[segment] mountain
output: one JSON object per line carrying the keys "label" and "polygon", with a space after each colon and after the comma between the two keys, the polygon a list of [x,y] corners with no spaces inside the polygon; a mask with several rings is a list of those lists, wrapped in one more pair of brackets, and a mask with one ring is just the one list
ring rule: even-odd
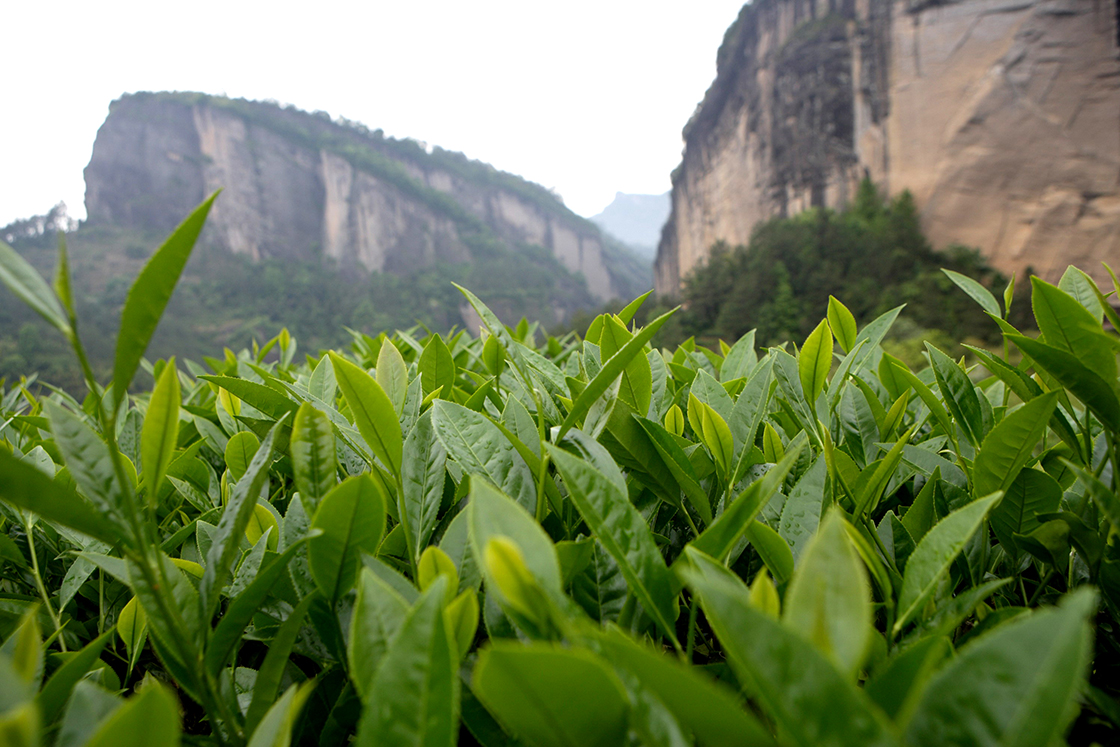
{"label": "mountain", "polygon": [[349,273],[388,273],[402,277],[435,266],[468,266],[502,257],[514,263],[527,261],[573,280],[560,282],[546,300],[552,323],[576,308],[642,292],[649,279],[634,276],[634,261],[613,261],[614,252],[604,252],[599,228],[568,210],[557,197],[544,188],[454,152],[388,137],[359,124],[267,103],[189,93],[137,93],[115,101],[97,135],[90,163],[85,170],[88,225],[168,231],[212,190],[223,189],[208,222],[203,241],[255,260],[322,261]]}
{"label": "mountain", "polygon": [[602,229],[644,256],[654,257],[663,227],[669,215],[670,205],[669,193],[658,195],[617,193],[612,202],[601,212],[589,219]]}
{"label": "mountain", "polygon": [[704,260],[715,241],[746,245],[756,225],[768,218],[793,214],[812,206],[842,207],[850,203],[865,174],[889,195],[912,192],[926,234],[937,248],[957,243],[978,247],[991,264],[1009,275],[1029,267],[1050,280],[1070,263],[1098,273],[1101,261],[1120,262],[1120,70],[1116,3],[1091,0],[757,0],[745,6],[727,33],[717,56],[717,76],[684,131],[685,152],[673,175],[672,212],[659,246],[655,270],[657,291],[675,295],[688,271]]}

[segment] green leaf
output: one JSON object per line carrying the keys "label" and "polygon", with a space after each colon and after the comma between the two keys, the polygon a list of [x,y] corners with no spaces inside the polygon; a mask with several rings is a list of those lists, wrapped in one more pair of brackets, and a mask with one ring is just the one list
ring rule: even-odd
{"label": "green leaf", "polygon": [[828,324],[841,348],[846,353],[851,352],[855,346],[858,330],[854,316],[846,306],[830,294],[828,303],[827,316]]}
{"label": "green leaf", "polygon": [[335,438],[329,419],[309,403],[303,403],[297,411],[293,425],[290,446],[295,484],[307,514],[313,516],[321,501],[338,483],[338,469]]}
{"label": "green leaf", "polygon": [[1002,493],[995,493],[984,498],[980,498],[948,515],[925,534],[908,560],[898,601],[898,615],[892,634],[897,635],[933,594],[941,578],[969,539],[981,525],[989,512],[1002,497]]}
{"label": "green leaf", "polygon": [[650,420],[635,416],[676,481],[697,511],[707,526],[712,522],[711,508],[708,496],[702,489],[692,464],[679,445],[665,428]]}
{"label": "green leaf", "polygon": [[471,689],[510,734],[534,747],[613,747],[624,743],[628,725],[628,702],[623,685],[605,661],[587,650],[566,648],[549,644],[522,645],[515,643],[495,642],[481,653],[472,678]]}
{"label": "green leaf", "polygon": [[179,380],[174,358],[167,361],[151,395],[141,434],[141,462],[143,469],[143,477],[150,503],[154,505],[159,488],[177,444],[179,425],[179,411],[181,400]]}
{"label": "green leaf", "polygon": [[949,658],[953,652],[951,642],[945,636],[931,636],[921,640],[892,657],[881,669],[876,671],[868,682],[865,689],[870,698],[883,709],[886,714],[898,723],[908,722],[928,681],[945,659]]}
{"label": "green leaf", "polygon": [[798,357],[798,371],[803,393],[811,407],[823,390],[832,364],[833,342],[832,332],[827,320],[822,320],[805,341]]}
{"label": "green leaf", "polygon": [[1120,528],[1120,498],[1090,472],[1067,460],[1062,460],[1065,465],[1074,472],[1085,487],[1087,493],[1097,506],[1101,513],[1109,522],[1113,528]]}
{"label": "green leaf", "polygon": [[725,420],[710,406],[700,401],[690,392],[689,399],[690,422],[695,421],[694,430],[712,455],[718,472],[722,480],[730,482],[732,475],[734,452],[734,442],[732,434]]}
{"label": "green leaf", "polygon": [[985,439],[974,461],[973,470],[973,482],[976,495],[987,495],[996,491],[1007,490],[1030,457],[1037,442],[1044,434],[1057,403],[1058,392],[1049,392],[1034,399],[1007,415],[996,425]]}
{"label": "green leaf", "polygon": [[804,443],[803,439],[791,443],[791,447],[778,464],[771,468],[761,479],[754,482],[731,502],[717,519],[695,539],[689,545],[695,549],[718,559],[725,558],[738,539],[777,492],[797,461]]}
{"label": "green leaf", "polygon": [[[618,395],[638,413],[648,413],[652,393],[652,372],[650,364],[645,355],[635,355],[628,365],[622,371]],[[608,314],[605,318],[599,343],[602,359],[607,360],[626,345],[633,337],[620,320]]]}
{"label": "green leaf", "polygon": [[1062,494],[1061,486],[1046,473],[1040,470],[1028,468],[1020,471],[1014,481],[1007,487],[1003,497],[990,514],[990,522],[993,530],[1003,547],[1012,555],[1017,555],[1014,534],[1030,534],[1041,525],[1037,515],[1059,511]]}
{"label": "green leaf", "polygon": [[241,642],[243,632],[286,573],[288,565],[295,554],[303,549],[302,539],[285,548],[284,552],[274,558],[261,568],[253,579],[230,603],[210,637],[205,654],[205,664],[209,672],[216,676]]}
{"label": "green leaf", "polygon": [[[888,368],[901,380],[914,389],[930,411],[933,417],[947,435],[955,434],[954,424],[940,399],[933,393],[931,389],[907,368],[901,361],[892,360]],[[886,355],[884,355],[884,360],[889,360]],[[882,371],[879,376],[882,378]]]}
{"label": "green leaf", "polygon": [[794,569],[794,559],[790,547],[780,535],[766,524],[756,519],[746,529],[744,535],[762,559],[775,581],[781,584],[787,583],[793,575]]}
{"label": "green leaf", "polygon": [[361,563],[361,553],[375,554],[384,530],[386,499],[379,486],[367,473],[348,478],[325,496],[312,520],[311,527],[322,532],[308,540],[308,557],[312,576],[325,599],[333,603],[354,586]]}
{"label": "green leaf", "polygon": [[725,381],[730,381],[749,375],[757,362],[757,354],[755,350],[755,330],[751,330],[742,336],[731,348],[727,353],[720,369],[720,380]]}
{"label": "green leaf", "polygon": [[137,598],[133,597],[122,609],[118,616],[116,629],[121,639],[125,644],[128,660],[128,668],[130,672],[135,665],[144,646],[147,636],[147,626],[146,615],[138,603]]}
{"label": "green leaf", "polygon": [[449,455],[468,474],[479,476],[512,497],[530,512],[535,511],[537,493],[533,475],[524,459],[496,425],[483,415],[451,402],[439,400],[432,404],[431,422],[436,435]]}
{"label": "green leaf", "polygon": [[446,472],[445,467],[447,451],[437,437],[433,424],[433,416],[430,411],[422,415],[406,439],[403,450],[402,481],[403,485],[401,515],[407,515],[410,545],[413,557],[417,557],[422,548],[426,547],[435,527],[443,494]]}
{"label": "green leaf", "polygon": [[43,406],[49,417],[56,445],[74,481],[82,492],[112,525],[118,528],[120,534],[109,541],[114,545],[122,538],[132,538],[132,532],[125,516],[128,500],[124,491],[131,489],[131,485],[123,487],[117,479],[108,447],[96,432],[74,414],[50,400],[45,400]]}
{"label": "green leaf", "polygon": [[652,289],[644,294],[636,298],[619,312],[618,317],[623,324],[629,324],[636,313],[647,299],[654,291]]}
{"label": "green leaf", "polygon": [[[210,621],[219,601],[219,593],[229,576],[247,525],[253,513],[262,489],[267,479],[272,459],[272,452],[276,434],[285,421],[281,420],[275,424],[256,453],[243,478],[238,481],[226,506],[213,537],[213,542],[206,557],[205,570],[198,589],[200,609],[199,619]],[[151,614],[150,606],[144,605]]]}
{"label": "green leaf", "polygon": [[407,368],[402,356],[395,344],[387,339],[382,345],[378,355],[376,366],[376,379],[392,403],[396,411],[399,415],[403,410],[409,382]]}
{"label": "green leaf", "polygon": [[802,747],[837,746],[896,745],[882,715],[867,699],[864,693],[804,638],[750,604],[750,591],[738,578],[711,558],[691,548],[685,548],[690,562],[684,570],[688,585],[698,596],[707,618],[740,681],[750,684],[751,692],[763,709],[776,723],[785,743]]}
{"label": "green leaf", "polygon": [[1095,282],[1082,270],[1070,265],[1065,270],[1058,284],[1059,288],[1071,296],[1088,311],[1089,311],[1099,326],[1106,312],[1105,307],[1109,305],[1101,293]]}
{"label": "green leaf", "polygon": [[14,457],[6,449],[0,448],[0,499],[13,506],[33,512],[47,520],[70,528],[89,536],[114,545],[123,540],[130,542],[130,535],[124,534],[106,518],[104,513],[88,503],[73,490],[48,477],[35,467]]}
{"label": "green leaf", "polygon": [[872,617],[870,590],[863,565],[848,539],[840,511],[832,510],[821,523],[819,530],[807,547],[785,597],[783,623],[811,642],[843,672],[854,678],[862,665],[871,641]]}
{"label": "green leaf", "polygon": [[1076,356],[1064,350],[1021,335],[1005,334],[1006,339],[1012,342],[1040,368],[1054,378],[1092,410],[1102,423],[1113,430],[1120,430],[1120,400],[1117,396],[1115,381],[1107,381],[1091,370]]}
{"label": "green leaf", "polygon": [[254,433],[247,431],[243,431],[233,435],[227,443],[225,451],[225,461],[230,473],[230,477],[235,481],[239,480],[244,476],[252,462],[254,456],[260,448],[260,441]]}
{"label": "green leaf", "polygon": [[1090,619],[1096,611],[1095,593],[1083,588],[1065,597],[1060,607],[1040,610],[1016,618],[968,644],[930,681],[906,730],[907,742],[918,747],[938,745],[1015,745],[1019,747],[1045,747],[1060,743],[1076,711],[1076,699],[1084,687],[1092,646]]}
{"label": "green leaf", "polygon": [[955,284],[987,312],[997,317],[1001,316],[1000,306],[990,291],[974,279],[956,272],[946,269],[941,270]]}
{"label": "green leaf", "polygon": [[277,633],[269,643],[266,656],[258,671],[253,688],[252,696],[245,718],[246,732],[253,732],[275,700],[293,647],[303,627],[304,619],[311,605],[322,600],[317,590],[312,590],[293,610],[281,625]]}
{"label": "green leaf", "polygon": [[616,667],[620,667],[636,676],[643,686],[654,692],[682,725],[693,733],[699,743],[708,747],[738,747],[742,745],[772,745],[774,741],[754,716],[743,708],[733,691],[701,675],[696,668],[683,665],[680,661],[641,645],[616,629],[608,629],[596,638],[599,652]]}
{"label": "green leaf", "polygon": [[759,427],[768,410],[772,389],[773,357],[767,357],[752,371],[751,376],[744,388],[737,398],[727,421],[735,440],[736,448],[736,476],[740,471],[745,455],[750,453]]}
{"label": "green leaf", "polygon": [[549,451],[568,489],[570,497],[598,540],[616,561],[630,588],[664,635],[677,647],[675,624],[677,613],[670,574],[643,517],[629,500],[626,492],[619,487],[624,484],[620,474],[610,475],[600,471],[600,467],[614,464],[610,456],[602,446],[579,431],[572,431],[571,436],[584,452],[595,455],[594,464],[574,456],[550,444]]}
{"label": "green leaf", "polygon": [[1042,280],[1036,276],[1032,276],[1032,305],[1039,328],[1048,344],[1071,353],[1090,370],[1108,382],[1114,382],[1117,376],[1115,353],[1102,331],[1100,321],[1081,304],[1062,290]]}
{"label": "green leaf", "polygon": [[66,316],[57,298],[41,275],[19,254],[5,242],[0,241],[0,280],[20,299],[49,323],[69,338],[73,333],[66,320]]}
{"label": "green leaf", "polygon": [[641,354],[646,344],[677,309],[673,309],[654,320],[635,335],[604,363],[600,370],[576,399],[561,426],[557,438],[561,437],[583,417],[594,403],[621,374],[635,357]]}
{"label": "green leaf", "polygon": [[36,696],[35,701],[38,707],[40,717],[45,724],[53,723],[58,717],[78,682],[83,679],[98,660],[102,651],[115,632],[109,629],[72,656],[53,673]]}
{"label": "green leaf", "polygon": [[129,291],[122,313],[116,348],[113,375],[113,411],[115,411],[125,396],[145,351],[172,294],[218,192],[215,192],[189,215],[156,251],[142,269]]}
{"label": "green leaf", "polygon": [[133,697],[128,700],[109,717],[86,743],[84,747],[147,747],[154,745],[178,747],[181,735],[179,709],[176,700],[165,687],[155,682],[149,682]]}
{"label": "green leaf", "polygon": [[218,376],[202,375],[197,378],[211,383],[249,404],[271,418],[278,419],[286,414],[296,412],[298,408],[297,404],[287,397],[268,386],[244,379],[226,376]]}
{"label": "green leaf", "polygon": [[393,404],[377,382],[362,369],[332,352],[328,352],[334,368],[337,382],[355,419],[355,423],[364,440],[373,452],[395,476],[400,476],[403,442],[400,424]]}
{"label": "green leaf", "polygon": [[789,544],[795,563],[799,563],[806,547],[818,528],[825,492],[825,483],[827,476],[827,464],[822,455],[816,459],[802,475],[791,491],[784,505],[778,526],[780,536]]}
{"label": "green leaf", "polygon": [[418,368],[424,393],[429,394],[442,388],[444,396],[449,396],[455,380],[456,370],[456,365],[449,350],[440,335],[431,335],[418,361]]}
{"label": "green leaf", "polygon": [[[472,553],[476,560],[484,558],[484,551],[492,538],[503,537],[514,540],[522,553],[525,565],[543,589],[556,600],[562,599],[562,588],[560,566],[555,548],[550,538],[525,508],[494,488],[487,481],[471,479],[470,500],[468,506],[469,531]],[[498,588],[484,563],[480,563],[487,582],[487,588],[491,593]]]}
{"label": "green leaf", "polygon": [[248,747],[288,747],[291,743],[292,729],[314,685],[313,681],[292,684],[282,697],[271,707],[253,732]]}
{"label": "green leaf", "polygon": [[371,696],[374,677],[391,641],[409,614],[409,604],[395,589],[367,568],[363,568],[360,574],[353,615],[350,624],[347,651],[350,676],[356,690],[364,700]]}
{"label": "green leaf", "polygon": [[440,577],[420,598],[392,641],[374,677],[370,695],[359,723],[355,746],[360,747],[389,747],[422,745],[432,747],[455,745],[459,730],[459,696],[458,655],[446,624],[442,604],[447,580]]}
{"label": "green leaf", "polygon": [[937,383],[947,407],[972,444],[978,449],[984,437],[982,413],[978,395],[973,384],[965,372],[950,358],[927,341],[926,346]]}

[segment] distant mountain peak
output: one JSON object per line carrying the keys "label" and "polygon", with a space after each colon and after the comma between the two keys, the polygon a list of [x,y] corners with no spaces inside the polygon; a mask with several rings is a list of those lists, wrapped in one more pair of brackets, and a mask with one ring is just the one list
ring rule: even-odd
{"label": "distant mountain peak", "polygon": [[605,231],[637,251],[644,256],[651,257],[655,254],[662,227],[669,216],[670,208],[670,196],[668,192],[659,195],[626,193],[619,191],[612,202],[601,212],[590,219]]}

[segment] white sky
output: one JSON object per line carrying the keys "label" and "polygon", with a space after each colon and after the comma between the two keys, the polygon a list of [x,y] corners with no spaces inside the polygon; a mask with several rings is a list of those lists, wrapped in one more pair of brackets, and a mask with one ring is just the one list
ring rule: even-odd
{"label": "white sky", "polygon": [[592,216],[612,201],[615,192],[660,193],[670,188],[669,173],[680,161],[681,130],[714,77],[717,48],[743,0],[551,0],[404,0],[269,2],[214,2],[9,0],[0,4],[0,25],[7,29],[0,71],[0,92],[6,105],[0,120],[0,225],[47,210],[64,199],[72,216],[84,217],[82,173],[111,100],[137,90],[189,90],[255,99],[271,99],[356,120],[397,137],[411,137],[463,153],[557,190],[575,212]]}

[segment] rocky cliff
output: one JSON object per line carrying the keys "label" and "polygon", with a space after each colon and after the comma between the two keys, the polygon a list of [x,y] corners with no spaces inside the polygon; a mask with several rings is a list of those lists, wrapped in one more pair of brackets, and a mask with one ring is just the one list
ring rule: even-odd
{"label": "rocky cliff", "polygon": [[111,105],[110,114],[98,132],[91,161],[85,171],[88,224],[169,230],[212,190],[225,189],[211,212],[205,238],[234,252],[257,258],[331,259],[343,269],[403,274],[438,263],[464,263],[499,247],[507,251],[542,246],[569,272],[582,274],[591,297],[600,301],[642,292],[635,284],[633,263],[604,248],[598,228],[570,211],[546,189],[453,153],[407,140],[395,140],[356,124],[269,104],[195,94],[164,93],[127,95]]}
{"label": "rocky cliff", "polygon": [[978,247],[991,263],[1008,273],[1030,268],[1051,279],[1070,262],[1096,273],[1102,260],[1120,266],[1120,63],[1117,0],[756,0],[742,9],[719,50],[716,79],[684,132],[684,159],[673,175],[672,214],[663,231],[655,267],[656,289],[670,295],[716,240],[745,244],[757,222],[816,206],[843,207],[865,174],[891,195],[908,188],[916,199],[928,237],[939,248],[955,242]]}

